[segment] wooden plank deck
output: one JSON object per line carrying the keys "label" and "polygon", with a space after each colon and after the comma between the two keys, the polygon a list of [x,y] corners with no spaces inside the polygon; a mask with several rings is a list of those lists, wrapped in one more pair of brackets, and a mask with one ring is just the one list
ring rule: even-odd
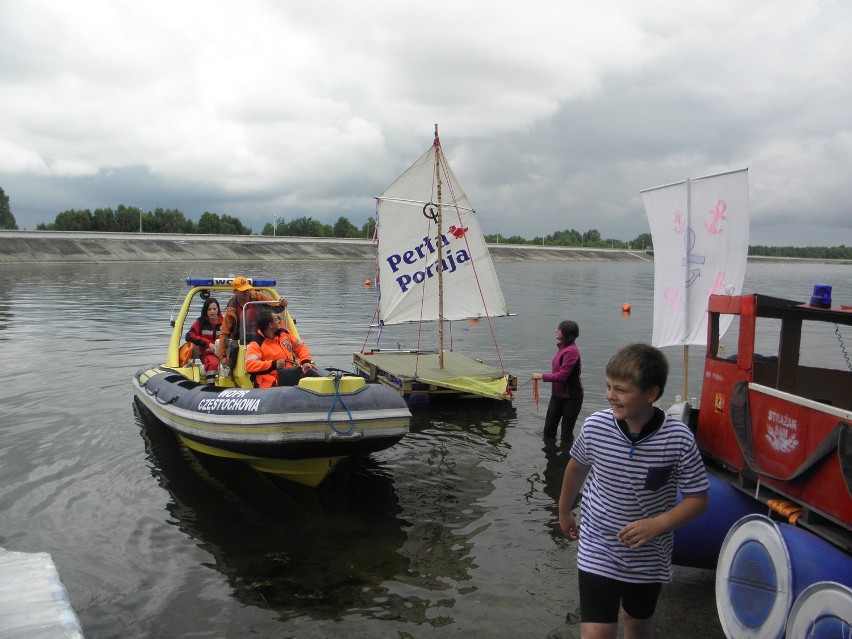
{"label": "wooden plank deck", "polygon": [[447,395],[465,397],[487,397],[508,401],[512,399],[502,394],[505,388],[494,389],[504,379],[511,390],[517,389],[517,378],[506,373],[501,370],[455,352],[444,351],[444,368],[439,367],[438,354],[434,352],[373,351],[368,353],[354,353],[353,364],[370,381],[376,381],[387,384],[404,396],[414,393],[425,393],[431,395]]}

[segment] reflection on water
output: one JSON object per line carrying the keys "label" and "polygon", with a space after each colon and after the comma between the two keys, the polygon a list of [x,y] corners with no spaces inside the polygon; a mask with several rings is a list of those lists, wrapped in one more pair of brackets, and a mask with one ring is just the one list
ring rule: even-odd
{"label": "reflection on water", "polygon": [[546,439],[542,451],[545,454],[546,464],[543,474],[543,480],[544,482],[543,491],[557,503],[560,495],[564,470],[570,457],[570,446],[554,439]]}
{"label": "reflection on water", "polygon": [[[51,552],[88,639],[111,637],[300,637],[356,636],[396,638],[563,636],[565,615],[577,611],[575,548],[558,531],[556,504],[567,452],[542,439],[544,410],[536,411],[529,376],[550,366],[555,326],[564,318],[578,321],[586,392],[582,417],[604,407],[603,366],[618,345],[650,339],[653,279],[652,264],[566,263],[496,263],[512,317],[493,322],[505,366],[521,383],[513,409],[492,410],[476,404],[438,406],[414,416],[411,433],[391,449],[342,465],[317,492],[262,476],[233,461],[200,457],[186,450],[162,425],[136,414],[130,379],[140,365],[164,360],[173,307],[184,298],[184,277],[239,274],[275,277],[319,365],[351,370],[351,353],[361,348],[375,305],[375,290],[362,284],[374,271],[373,263],[305,262],[234,264],[222,269],[184,264],[57,264],[5,265],[0,284],[0,343],[5,362],[18,365],[0,387],[0,544],[14,551]],[[657,636],[722,637],[713,602],[713,573],[678,571],[677,581],[663,590]],[[808,299],[815,282],[833,284],[836,303],[851,303],[849,266],[749,265],[745,290]],[[449,328],[455,348],[497,366],[488,323],[456,322]],[[681,353],[669,350],[672,372],[664,403],[680,393]],[[691,395],[698,395],[702,352],[690,350]],[[390,342],[418,339],[407,329],[385,331]],[[629,319],[620,314],[624,301],[634,306]]]}
{"label": "reflection on water", "polygon": [[353,460],[321,490],[313,491],[267,476],[233,461],[195,454],[180,443],[173,433],[137,404],[137,417],[154,477],[172,498],[167,507],[172,523],[195,540],[212,556],[211,566],[227,578],[235,596],[244,604],[272,609],[283,619],[305,615],[323,619],[335,618],[343,610],[371,616],[376,588],[386,579],[407,570],[409,561],[399,552],[406,538],[392,481],[380,464],[368,458]]}
{"label": "reflection on water", "polygon": [[494,476],[485,461],[499,462],[508,452],[502,442],[515,410],[475,403],[479,410],[442,410],[414,416],[411,434],[398,447],[392,469],[376,456],[353,458],[342,464],[317,491],[254,472],[238,462],[198,455],[184,447],[169,429],[134,402],[134,410],[154,477],[169,494],[170,521],[212,555],[211,566],[227,578],[235,597],[244,604],[273,610],[283,622],[306,617],[321,621],[334,621],[350,616],[440,628],[456,622],[452,610],[457,596],[474,594],[477,588],[472,572],[476,566],[472,555],[482,524],[478,523],[486,509],[477,504],[494,490]]}

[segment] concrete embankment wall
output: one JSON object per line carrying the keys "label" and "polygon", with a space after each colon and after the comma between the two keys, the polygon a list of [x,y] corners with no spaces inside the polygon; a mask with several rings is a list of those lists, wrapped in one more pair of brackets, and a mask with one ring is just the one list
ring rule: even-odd
{"label": "concrete embankment wall", "polygon": [[[375,256],[375,248],[370,240],[350,239],[201,235],[66,232],[50,231],[0,231],[0,263],[65,262],[105,262],[172,261],[179,262],[211,261],[317,259],[372,260]],[[508,261],[531,260],[574,260],[651,261],[653,257],[645,252],[614,249],[592,249],[507,245],[490,245],[489,249],[494,259]]]}

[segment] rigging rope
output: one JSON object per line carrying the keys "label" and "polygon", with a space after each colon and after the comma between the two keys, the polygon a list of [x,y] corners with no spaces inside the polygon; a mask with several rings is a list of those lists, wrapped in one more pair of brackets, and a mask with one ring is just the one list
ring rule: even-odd
{"label": "rigging rope", "polygon": [[[471,258],[470,263],[483,305],[497,356],[501,370],[504,374],[507,372],[503,362],[502,355],[496,337],[492,320],[482,288],[475,262]],[[453,208],[455,209],[460,227],[463,226],[460,211],[453,188],[453,184],[448,171],[446,160],[441,147],[439,139],[436,137],[434,144],[440,167],[446,179],[446,184],[450,193]],[[472,252],[466,234],[463,237],[468,252],[472,257]]]}

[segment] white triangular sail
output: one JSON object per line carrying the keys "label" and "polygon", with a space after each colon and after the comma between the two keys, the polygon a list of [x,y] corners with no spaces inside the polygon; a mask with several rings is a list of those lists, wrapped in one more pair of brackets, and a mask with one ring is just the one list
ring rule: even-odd
{"label": "white triangular sail", "polygon": [[[706,344],[707,330],[707,307],[710,294],[740,294],[745,274],[749,236],[749,201],[747,168],[641,191],[652,234],[655,268],[654,297],[653,345],[660,347],[675,345]],[[724,325],[719,328],[724,334],[733,316],[723,316]]]}
{"label": "white triangular sail", "polygon": [[386,324],[439,320],[438,247],[437,207],[439,203],[436,175],[436,165],[440,173],[441,193],[443,273],[443,319],[450,320],[503,316],[508,314],[502,291],[475,212],[449,166],[436,138],[435,144],[377,198],[377,227],[379,282],[379,319]]}

